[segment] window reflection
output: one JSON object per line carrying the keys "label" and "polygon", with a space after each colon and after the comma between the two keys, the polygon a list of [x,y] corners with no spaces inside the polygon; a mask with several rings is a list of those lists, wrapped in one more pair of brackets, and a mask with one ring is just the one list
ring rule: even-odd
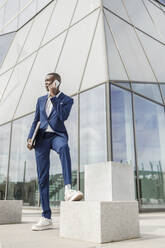
{"label": "window reflection", "polygon": [[117,80],[118,81],[114,80],[110,80],[110,82],[114,83],[123,87],[130,89],[130,84],[127,80],[127,82],[125,81],[121,81]]}
{"label": "window reflection", "polygon": [[[134,150],[134,146],[133,125],[132,112],[131,93],[127,91],[113,85],[111,85],[111,105],[112,127],[112,141],[113,157],[113,161],[119,162],[122,163],[127,163],[133,166],[134,168],[134,172],[135,188],[136,186],[137,176],[135,163]],[[137,189],[135,189],[135,199],[137,199]]]}
{"label": "window reflection", "polygon": [[8,124],[6,125],[0,126],[0,148],[1,146],[0,153],[0,200],[3,200],[5,197],[6,179],[7,177],[8,161],[9,151],[10,133],[10,125],[12,124]]}
{"label": "window reflection", "polygon": [[83,192],[84,190],[84,165],[94,163],[103,162],[107,161],[106,137],[106,115],[105,108],[106,110],[105,103],[105,84],[99,86],[80,94],[80,187]]}
{"label": "window reflection", "polygon": [[136,133],[137,150],[138,160],[139,175],[140,185],[140,193],[143,207],[151,207],[165,206],[164,184],[165,156],[165,130],[164,126],[165,124],[165,120],[164,107],[162,107],[138,96],[135,96],[135,111]]}
{"label": "window reflection", "polygon": [[164,102],[165,100],[165,84],[160,84],[161,91],[163,96]]}
{"label": "window reflection", "polygon": [[146,83],[148,84],[137,83],[133,82],[132,85],[133,90],[143,95],[148,97],[149,98],[154,99],[154,100],[162,103],[162,101],[158,85],[157,83],[155,84],[150,84]]}
{"label": "window reflection", "polygon": [[111,104],[112,126],[112,138],[113,156],[113,160],[118,162],[131,164],[135,167],[134,153],[133,132],[132,110],[131,99],[131,93],[127,91],[113,85],[111,85]]}
{"label": "window reflection", "polygon": [[33,205],[33,206],[38,204],[38,193],[37,172],[34,154],[34,150],[29,151],[26,146],[27,142],[27,135],[28,137],[29,128],[34,117],[34,114],[17,120],[13,121],[12,133],[11,152],[10,156],[9,177],[8,195],[7,198],[10,199],[22,199],[24,205]]}
{"label": "window reflection", "polygon": [[165,6],[165,0],[156,0],[160,3],[164,6]]}

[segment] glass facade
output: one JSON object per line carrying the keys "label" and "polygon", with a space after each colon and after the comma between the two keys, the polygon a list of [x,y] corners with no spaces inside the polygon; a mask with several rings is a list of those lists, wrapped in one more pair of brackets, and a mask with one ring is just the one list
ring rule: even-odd
{"label": "glass facade", "polygon": [[6,187],[8,170],[9,151],[10,138],[11,124],[6,124],[8,125],[0,126],[0,142],[1,146],[0,153],[0,200],[4,200],[5,198]]}
{"label": "glass facade", "polygon": [[105,101],[105,85],[103,84],[91,90],[86,91],[80,94],[80,187],[83,192],[84,190],[84,165],[87,164],[103,162],[107,161],[106,138],[106,124]]}
{"label": "glass facade", "polygon": [[[112,138],[112,149],[113,161],[119,162],[122,163],[127,163],[132,165],[134,169],[135,181],[135,186],[136,188],[137,176],[136,166],[135,159],[134,139],[133,126],[133,120],[132,105],[132,101],[131,92],[124,90],[121,88],[114,86],[116,85],[111,84],[110,91],[111,100],[110,104],[111,118],[112,128],[111,132]],[[137,199],[137,190],[135,190],[135,199]]]}
{"label": "glass facade", "polygon": [[104,23],[106,47],[109,77],[110,83],[110,96],[111,132],[112,160],[124,163],[131,163],[134,167],[135,174],[136,198],[139,202],[140,209],[156,209],[165,208],[164,201],[165,196],[164,187],[164,164],[165,116],[165,105],[164,98],[165,94],[164,85],[165,81],[164,66],[165,53],[164,32],[164,28],[162,28],[162,21],[165,21],[165,16],[162,9],[159,4],[155,4],[151,1],[146,0],[140,1],[111,1],[103,0],[104,10]]}
{"label": "glass facade", "polygon": [[111,100],[110,107],[111,105],[112,131],[112,140],[113,156],[113,160],[119,162],[124,163],[128,163],[135,167],[134,148],[133,127],[132,112],[131,93],[128,91],[122,89],[113,85],[111,85]]}
{"label": "glass facade", "polygon": [[141,97],[135,95],[134,100],[135,100],[134,105],[136,132],[136,140],[138,163],[139,174],[140,190],[140,194],[141,202],[143,207],[165,207],[165,192],[164,194],[165,186],[165,152],[164,154],[165,146],[165,130],[164,126],[165,120],[165,112],[164,107],[153,103]]}
{"label": "glass facade", "polygon": [[29,126],[34,118],[34,114],[19,119],[12,122],[12,126],[11,141],[10,156],[9,177],[7,199],[23,199],[24,205],[34,206],[38,204],[38,186],[36,178],[37,178],[36,173],[36,169],[34,153],[29,151],[26,146],[27,137],[29,130]]}
{"label": "glass facade", "polygon": [[155,0],[158,2],[164,6],[165,6],[165,1],[163,0]]}
{"label": "glass facade", "polygon": [[[55,71],[60,74],[62,81],[60,90],[74,98],[74,103],[70,115],[65,124],[68,131],[72,165],[72,188],[79,189],[84,192],[84,166],[88,164],[104,162],[108,160],[131,164],[134,168],[135,184],[135,197],[139,202],[140,209],[165,209],[165,195],[164,178],[165,159],[164,155],[165,143],[165,75],[164,71],[165,57],[165,31],[164,26],[165,20],[164,7],[158,1],[142,0],[117,0],[102,0],[102,7],[99,0],[82,1],[72,0],[68,1],[28,0],[16,0],[14,6],[12,0],[0,1],[0,147],[0,199],[23,199],[23,204],[27,206],[36,206],[40,204],[39,197],[37,174],[34,150],[29,151],[26,146],[26,140],[33,119],[37,97],[46,94],[44,86],[44,78],[47,73]],[[60,201],[64,199],[64,185],[60,160],[57,153],[50,151],[50,206],[59,206]]]}

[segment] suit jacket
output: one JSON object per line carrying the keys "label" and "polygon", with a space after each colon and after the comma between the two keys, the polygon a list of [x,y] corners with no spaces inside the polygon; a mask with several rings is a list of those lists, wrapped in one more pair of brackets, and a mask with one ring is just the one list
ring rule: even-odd
{"label": "suit jacket", "polygon": [[61,93],[58,97],[55,96],[51,98],[51,101],[53,105],[52,110],[49,116],[47,116],[45,108],[46,106],[46,102],[48,98],[48,94],[43,96],[41,96],[37,99],[35,115],[34,119],[31,126],[29,134],[27,140],[31,138],[32,138],[35,129],[38,121],[41,121],[39,131],[37,135],[42,136],[48,125],[49,124],[54,131],[59,135],[62,136],[68,140],[68,135],[64,122],[68,117],[70,113],[72,105],[73,105],[74,101],[74,99],[67,95],[62,92]]}

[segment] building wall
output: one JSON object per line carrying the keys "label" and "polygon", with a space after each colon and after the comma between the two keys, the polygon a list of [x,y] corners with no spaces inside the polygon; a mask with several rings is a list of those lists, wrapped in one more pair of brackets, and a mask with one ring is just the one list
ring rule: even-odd
{"label": "building wall", "polygon": [[[164,7],[153,0],[88,0],[28,1],[18,1],[18,5],[12,6],[12,0],[0,4],[0,10],[3,15],[3,22],[0,21],[1,29],[0,44],[3,52],[0,58],[0,141],[1,146],[0,157],[0,199],[24,199],[24,205],[39,205],[39,198],[34,150],[30,151],[26,148],[26,141],[30,126],[33,121],[37,98],[46,94],[44,86],[44,78],[47,73],[55,71],[61,75],[62,82],[60,90],[74,98],[74,103],[69,118],[65,123],[68,130],[72,164],[72,187],[84,191],[84,165],[111,160],[130,163],[134,166],[136,191],[136,196],[142,208],[164,208],[165,204],[164,193],[164,159],[165,135],[164,96],[165,76],[164,72],[165,48],[165,33],[163,24],[165,19]],[[58,155],[52,151],[50,158],[50,205],[59,205],[64,195],[64,188],[61,165]],[[15,8],[15,17],[11,16],[9,22],[5,19],[6,13],[10,12],[11,8]],[[3,12],[5,8],[7,12]]]}

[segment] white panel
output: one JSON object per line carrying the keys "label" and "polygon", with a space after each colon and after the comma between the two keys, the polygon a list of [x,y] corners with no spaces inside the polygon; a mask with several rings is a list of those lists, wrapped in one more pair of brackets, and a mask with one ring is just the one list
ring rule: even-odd
{"label": "white panel", "polygon": [[45,88],[45,77],[47,73],[53,72],[58,59],[64,38],[66,34],[67,33],[64,33],[41,49],[38,54],[31,73],[24,91],[15,116],[16,117],[26,114],[35,110],[36,103],[37,99],[39,96],[47,94],[47,92]]}
{"label": "white panel", "polygon": [[119,52],[117,49],[117,47],[114,41],[108,25],[107,22],[106,17],[104,17],[105,31],[105,35],[107,47],[108,64],[109,70],[109,76],[111,80],[128,80],[127,74],[119,54]]}
{"label": "white panel", "polygon": [[141,81],[154,81],[156,80],[144,52],[137,37],[133,28],[128,24],[121,20],[117,17],[113,15],[109,12],[105,10],[105,13],[115,38],[121,54],[123,60],[126,67],[127,68],[130,80]]}
{"label": "white panel", "polygon": [[151,18],[142,1],[143,0],[124,0],[125,5],[128,11],[130,17],[133,23],[138,27],[156,38],[159,39],[161,38],[154,25]]}
{"label": "white panel", "polygon": [[57,69],[62,78],[63,83],[61,85],[66,93],[66,94],[70,95],[76,93],[78,90],[82,76],[85,65],[87,58],[95,27],[99,12],[100,8],[99,10],[97,10],[80,22],[72,27],[69,32],[66,40],[66,44],[64,46],[61,57],[58,64]]}
{"label": "white panel", "polygon": [[19,0],[13,0],[15,1],[11,0],[8,0],[6,4],[5,13],[5,23],[6,23],[18,13],[19,7]]}
{"label": "white panel", "polygon": [[2,33],[1,29],[2,29],[4,22],[4,8],[3,6],[0,10],[0,35]]}
{"label": "white panel", "polygon": [[15,37],[13,41],[6,57],[2,65],[0,72],[1,73],[5,71],[16,63],[18,57],[21,51],[22,47],[27,35],[27,33],[31,25],[31,22],[30,22],[26,25],[16,33]]}
{"label": "white panel", "polygon": [[13,41],[14,37],[16,33],[14,32],[11,33],[3,35],[0,36],[0,67],[1,65],[2,64],[4,59],[7,54],[7,53],[12,41]]}
{"label": "white panel", "polygon": [[19,16],[19,27],[21,27],[36,14],[36,0],[33,0],[23,11]]}
{"label": "white panel", "polygon": [[2,96],[2,95],[8,83],[9,78],[13,69],[12,69],[7,72],[1,75],[0,76],[0,101]]}
{"label": "white panel", "polygon": [[1,116],[0,120],[0,124],[4,123],[11,120],[12,118],[18,102],[23,88],[25,83],[31,66],[34,59],[34,53],[33,55],[23,62],[16,66],[13,73],[9,83],[2,98],[2,100],[0,103],[0,116]]}
{"label": "white panel", "polygon": [[165,82],[165,46],[145,35],[141,32],[138,31],[138,33],[139,35],[145,50],[152,66],[155,73],[157,77],[160,82]]}
{"label": "white panel", "polygon": [[101,0],[78,0],[78,2],[74,16],[72,21],[72,25],[74,23],[88,14],[101,5]]}
{"label": "white panel", "polygon": [[145,3],[151,16],[152,17],[157,29],[159,32],[162,38],[161,38],[165,43],[165,13],[153,5],[150,1],[146,0],[143,0]]}
{"label": "white panel", "polygon": [[4,34],[10,32],[17,31],[18,27],[18,17],[16,17],[11,23],[4,27],[3,32]]}
{"label": "white panel", "polygon": [[122,3],[122,0],[101,0],[103,1],[103,5],[107,8],[115,13],[128,21],[129,21],[127,14]]}
{"label": "white panel", "polygon": [[43,41],[43,43],[45,43],[67,28],[69,27],[69,25],[76,3],[77,0],[68,0],[70,1],[62,0],[58,0],[56,4],[55,2],[55,7],[54,12],[51,18],[51,20],[47,29],[47,31]]}
{"label": "white panel", "polygon": [[37,12],[41,9],[45,7],[43,6],[45,6],[51,1],[49,0],[37,0]]}
{"label": "white panel", "polygon": [[106,54],[104,42],[104,36],[103,23],[103,19],[102,12],[101,12],[95,35],[90,53],[88,60],[88,61],[84,76],[82,83],[81,90],[91,87],[98,84],[98,83],[105,82],[108,78],[107,79],[106,62]]}
{"label": "white panel", "polygon": [[20,0],[20,9],[22,9],[32,0]]}
{"label": "white panel", "polygon": [[[51,14],[53,6],[54,6],[54,2],[51,3],[53,4],[51,4],[43,10],[40,14],[36,16],[34,22],[30,31],[27,39],[24,46],[20,57],[19,60],[21,60],[25,57],[27,56],[35,50],[38,49],[40,43],[45,31],[45,29]],[[42,27],[41,29],[41,25],[42,23]]]}

